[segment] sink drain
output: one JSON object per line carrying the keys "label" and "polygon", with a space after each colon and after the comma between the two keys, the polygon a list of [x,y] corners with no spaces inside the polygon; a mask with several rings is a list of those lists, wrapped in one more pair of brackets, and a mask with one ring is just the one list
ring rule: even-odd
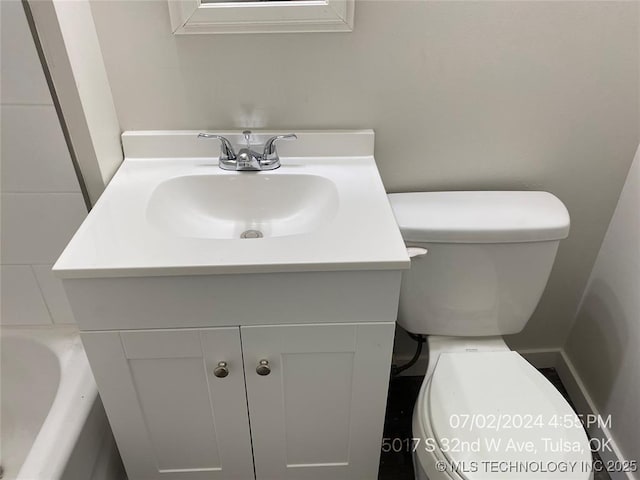
{"label": "sink drain", "polygon": [[239,236],[244,239],[261,238],[263,237],[263,233],[261,231],[257,230],[246,230]]}

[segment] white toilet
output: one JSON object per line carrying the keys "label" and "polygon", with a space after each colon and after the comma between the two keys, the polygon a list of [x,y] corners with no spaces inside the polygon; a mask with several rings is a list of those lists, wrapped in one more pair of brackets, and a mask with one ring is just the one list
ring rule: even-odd
{"label": "white toilet", "polygon": [[412,268],[403,275],[398,322],[404,329],[415,334],[428,335],[429,364],[413,414],[414,466],[418,480],[541,479],[592,479],[589,442],[578,418],[561,394],[533,367],[516,352],[510,350],[500,336],[521,332],[534,310],[547,283],[560,240],[568,236],[570,216],[561,201],[551,194],[544,192],[505,192],[446,192],[390,194],[389,198],[407,246],[413,247]]}

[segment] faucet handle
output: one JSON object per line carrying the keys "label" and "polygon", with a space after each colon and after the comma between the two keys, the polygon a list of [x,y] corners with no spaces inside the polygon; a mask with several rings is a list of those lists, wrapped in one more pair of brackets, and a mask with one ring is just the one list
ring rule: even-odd
{"label": "faucet handle", "polygon": [[277,135],[270,138],[266,142],[264,147],[263,158],[269,161],[270,157],[277,157],[276,151],[276,147],[275,143],[279,140],[293,140],[297,139],[297,135],[292,133],[291,134],[281,135]]}
{"label": "faucet handle", "polygon": [[220,160],[224,161],[229,160],[235,160],[236,156],[235,152],[229,140],[222,136],[214,134],[203,133],[199,133],[197,138],[217,139],[221,141],[221,149]]}

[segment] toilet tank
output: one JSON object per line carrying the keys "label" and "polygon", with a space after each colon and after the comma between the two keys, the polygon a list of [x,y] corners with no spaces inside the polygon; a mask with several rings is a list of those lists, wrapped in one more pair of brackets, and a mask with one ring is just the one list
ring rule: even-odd
{"label": "toilet tank", "polygon": [[568,211],[560,200],[550,193],[522,191],[462,192],[426,192],[390,194],[389,198],[407,247],[421,247],[427,250],[426,254],[412,257],[411,269],[403,273],[399,306],[398,323],[408,331],[418,334],[456,336],[491,336],[517,333],[523,329],[537,305],[548,280],[560,240],[567,237],[570,223]]}

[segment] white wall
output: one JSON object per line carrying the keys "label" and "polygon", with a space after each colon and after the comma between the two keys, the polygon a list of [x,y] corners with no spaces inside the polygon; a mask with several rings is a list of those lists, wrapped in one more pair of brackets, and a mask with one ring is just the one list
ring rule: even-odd
{"label": "white wall", "polygon": [[60,283],[51,273],[51,266],[86,215],[86,208],[65,142],[21,3],[2,0],[0,4],[1,26],[1,75],[2,79],[1,102],[1,224],[0,277],[1,299],[0,322],[4,325],[44,325],[73,322],[73,317]]}
{"label": "white wall", "polygon": [[629,460],[640,459],[640,418],[638,411],[640,400],[640,253],[640,148],[637,153],[596,261],[575,323],[564,349],[601,415],[612,415],[611,432],[624,457]]}
{"label": "white wall", "polygon": [[526,330],[509,341],[519,348],[559,347],[563,344],[638,141],[638,2],[492,2],[360,1],[356,4],[355,31],[341,34],[202,35],[173,37],[170,31],[167,3],[163,0],[138,2],[126,1],[92,2],[92,10],[120,124],[123,129],[218,129],[236,127],[264,127],[288,130],[316,128],[374,128],[376,132],[376,158],[388,191],[460,189],[546,189],[556,194],[568,205],[572,218],[572,236],[563,243],[547,292]]}

